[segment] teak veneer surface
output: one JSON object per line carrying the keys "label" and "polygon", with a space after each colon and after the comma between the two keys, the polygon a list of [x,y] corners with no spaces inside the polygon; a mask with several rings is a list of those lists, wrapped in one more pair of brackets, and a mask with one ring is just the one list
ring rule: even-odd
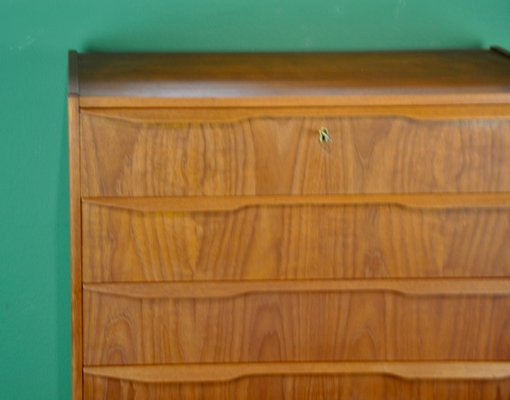
{"label": "teak veneer surface", "polygon": [[83,278],[85,282],[98,282],[196,280],[385,278],[510,276],[510,223],[509,210],[504,208],[428,209],[399,207],[394,205],[307,205],[253,206],[226,212],[177,212],[155,209],[142,212],[121,208],[97,205],[83,201]]}
{"label": "teak veneer surface", "polygon": [[251,207],[302,206],[326,206],[330,205],[343,206],[357,206],[382,205],[413,209],[431,210],[476,209],[503,209],[510,208],[510,192],[501,192],[499,193],[468,193],[456,194],[452,193],[388,194],[367,195],[363,194],[329,195],[307,195],[303,196],[287,195],[257,196],[183,196],[161,197],[83,197],[82,200],[90,205],[142,212],[219,212],[234,211]]}
{"label": "teak veneer surface", "polygon": [[[149,383],[96,376],[85,374],[84,381],[85,398],[92,400],[114,399],[119,400],[159,400],[163,399],[182,400],[222,400],[226,399],[245,400],[300,400],[331,399],[424,400],[505,400],[510,398],[510,379],[496,380],[467,380],[403,379],[387,376],[365,376],[361,375],[325,376],[259,376],[240,379],[228,382],[192,383]],[[476,369],[483,370],[483,366],[474,365]],[[451,369],[459,369],[454,364]]]}
{"label": "teak veneer surface", "polygon": [[[433,100],[451,103],[460,102],[499,102],[503,99],[509,100],[510,74],[507,58],[498,51],[474,50],[454,51],[423,51],[358,53],[216,54],[78,54],[79,85],[77,89],[87,105],[128,105],[127,98],[156,98],[175,101],[169,104],[180,106],[206,101],[209,105],[227,104],[238,107],[242,104],[261,104],[268,101],[278,104],[298,105],[315,101],[321,103],[350,102],[365,104],[377,99],[380,104],[400,101],[407,103],[429,97]],[[139,101],[133,104],[144,104]]]}
{"label": "teak veneer surface", "polygon": [[[510,191],[510,125],[510,119],[420,120],[395,116],[367,117],[326,116],[314,117],[253,117],[236,121],[200,123],[146,122],[82,112],[81,119],[82,194],[86,196],[148,196],[223,195],[319,194],[363,193],[483,192]],[[318,129],[326,126],[334,142],[321,144],[318,139]]]}
{"label": "teak veneer surface", "polygon": [[[500,48],[485,50],[326,53],[204,54],[70,54],[69,85],[70,208],[71,214],[73,400],[320,400],[324,399],[419,400],[509,400],[510,391],[510,53]],[[327,127],[333,142],[319,143],[319,128]]]}
{"label": "teak veneer surface", "polygon": [[309,292],[305,289],[297,292],[249,293],[231,298],[191,298],[194,288],[190,288],[190,298],[125,297],[115,293],[84,291],[84,365],[114,365],[231,362],[385,360],[507,360],[510,354],[510,295],[500,297],[488,296],[406,296],[384,291],[360,292],[339,291]]}
{"label": "teak veneer surface", "polygon": [[506,296],[510,295],[510,278],[481,278],[477,279],[467,278],[439,278],[431,279],[416,278],[412,279],[352,279],[330,280],[284,280],[232,281],[168,282],[124,283],[83,283],[84,292],[96,293],[138,299],[202,299],[233,298],[253,294],[270,294],[304,292],[317,293],[342,292],[346,293],[369,292],[385,292],[396,295],[417,297],[424,296]]}
{"label": "teak veneer surface", "polygon": [[120,366],[84,367],[84,373],[91,376],[119,379],[126,379],[135,382],[163,383],[214,382],[228,382],[248,377],[269,376],[298,376],[302,375],[319,376],[326,376],[350,374],[354,376],[359,375],[382,375],[406,379],[422,379],[426,380],[435,379],[442,381],[455,380],[461,378],[484,380],[490,379],[499,380],[509,379],[510,367],[509,362],[365,362],[336,362],[270,363],[233,363],[194,365],[183,364],[171,366],[158,365],[141,367],[137,366]]}

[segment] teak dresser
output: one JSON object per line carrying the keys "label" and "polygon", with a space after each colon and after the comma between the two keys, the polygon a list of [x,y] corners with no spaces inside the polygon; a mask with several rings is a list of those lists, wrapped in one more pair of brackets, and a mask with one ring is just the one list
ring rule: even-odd
{"label": "teak dresser", "polygon": [[70,54],[69,102],[74,400],[439,400],[510,400],[510,55],[503,49],[480,50],[364,53],[240,54]]}

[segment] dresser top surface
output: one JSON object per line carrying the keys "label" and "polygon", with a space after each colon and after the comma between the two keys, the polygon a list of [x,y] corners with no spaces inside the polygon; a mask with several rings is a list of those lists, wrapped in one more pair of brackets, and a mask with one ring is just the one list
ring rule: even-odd
{"label": "dresser top surface", "polygon": [[69,93],[84,97],[111,97],[190,99],[220,99],[313,97],[342,98],[404,95],[409,97],[459,94],[483,96],[510,96],[510,55],[501,49],[487,50],[458,50],[424,51],[326,53],[108,53],[82,53],[70,52],[70,70]]}

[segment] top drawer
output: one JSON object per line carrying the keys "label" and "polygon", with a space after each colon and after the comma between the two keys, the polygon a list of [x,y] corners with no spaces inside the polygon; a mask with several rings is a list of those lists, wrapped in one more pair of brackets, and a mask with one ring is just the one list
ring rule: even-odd
{"label": "top drawer", "polygon": [[[422,192],[487,192],[510,191],[510,119],[415,119],[399,116],[386,116],[298,115],[296,109],[292,114],[275,116],[261,114],[230,119],[212,111],[202,117],[189,111],[178,112],[169,110],[105,110],[101,111],[81,111],[81,128],[82,196],[153,196],[321,194],[417,193]],[[320,143],[318,129],[326,126],[332,138],[332,142]]]}

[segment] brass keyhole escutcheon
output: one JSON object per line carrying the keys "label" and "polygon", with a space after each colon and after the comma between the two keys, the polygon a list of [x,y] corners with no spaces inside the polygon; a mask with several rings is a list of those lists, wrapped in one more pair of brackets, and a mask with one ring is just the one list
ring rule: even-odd
{"label": "brass keyhole escutcheon", "polygon": [[325,127],[321,127],[319,130],[319,142],[322,143],[327,143],[332,142],[332,138],[327,128]]}

